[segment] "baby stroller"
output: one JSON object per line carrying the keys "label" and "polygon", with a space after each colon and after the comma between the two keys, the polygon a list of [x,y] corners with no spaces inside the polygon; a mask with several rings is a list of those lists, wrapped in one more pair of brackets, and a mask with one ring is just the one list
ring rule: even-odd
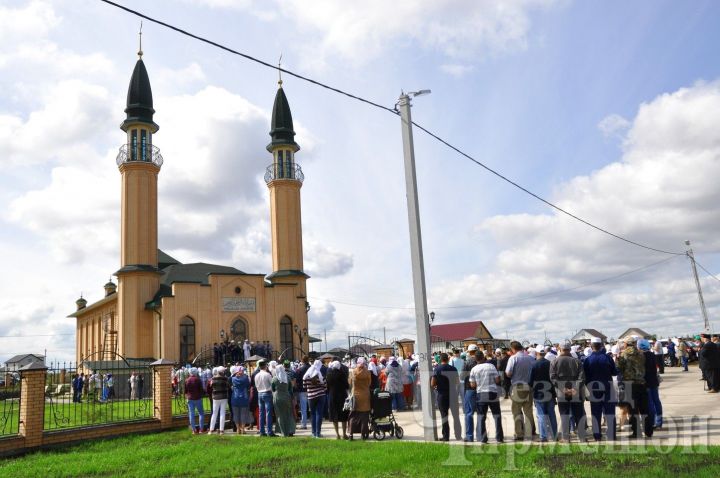
{"label": "baby stroller", "polygon": [[404,430],[397,423],[392,412],[392,400],[389,392],[381,391],[376,390],[372,398],[372,405],[370,429],[373,435],[376,440],[383,440],[387,434],[400,439],[404,436]]}

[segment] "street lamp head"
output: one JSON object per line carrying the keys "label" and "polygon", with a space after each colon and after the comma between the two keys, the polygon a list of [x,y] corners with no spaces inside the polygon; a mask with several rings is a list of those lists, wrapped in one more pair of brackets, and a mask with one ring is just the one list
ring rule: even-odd
{"label": "street lamp head", "polygon": [[221,329],[220,334],[220,338],[223,339],[224,339],[225,335],[225,333],[224,329]]}
{"label": "street lamp head", "polygon": [[686,246],[690,246],[690,242],[689,240],[685,240],[684,242]]}
{"label": "street lamp head", "polygon": [[429,89],[424,89],[414,92],[409,92],[408,95],[415,97],[426,95],[431,93],[431,90]]}
{"label": "street lamp head", "polygon": [[431,324],[434,320],[435,316],[435,312],[433,311],[429,313],[430,320]]}

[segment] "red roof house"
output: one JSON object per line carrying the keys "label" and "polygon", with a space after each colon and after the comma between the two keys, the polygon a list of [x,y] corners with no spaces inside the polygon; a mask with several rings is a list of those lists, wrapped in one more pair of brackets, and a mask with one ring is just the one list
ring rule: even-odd
{"label": "red roof house", "polygon": [[494,339],[482,321],[472,321],[470,322],[465,322],[446,324],[432,325],[430,328],[431,342],[454,342],[461,341],[470,337],[475,337],[479,339]]}

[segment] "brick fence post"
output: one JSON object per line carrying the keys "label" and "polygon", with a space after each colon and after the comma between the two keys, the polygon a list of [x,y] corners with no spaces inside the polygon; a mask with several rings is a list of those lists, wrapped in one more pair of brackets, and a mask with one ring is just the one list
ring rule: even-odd
{"label": "brick fence post", "polygon": [[45,404],[45,387],[47,368],[44,364],[34,362],[19,369],[21,376],[21,391],[19,415],[19,435],[25,438],[25,442],[24,446],[28,448],[33,448],[41,446],[43,441],[44,414]]}
{"label": "brick fence post", "polygon": [[172,426],[172,394],[171,373],[174,362],[166,359],[160,359],[150,364],[153,369],[153,390],[154,418],[158,419],[161,424],[161,428],[168,428]]}

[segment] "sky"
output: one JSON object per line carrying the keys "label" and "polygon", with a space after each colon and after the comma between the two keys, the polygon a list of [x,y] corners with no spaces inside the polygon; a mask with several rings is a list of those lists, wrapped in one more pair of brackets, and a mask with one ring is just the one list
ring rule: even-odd
{"label": "sky", "polygon": [[[720,331],[720,238],[717,233],[720,216],[720,64],[715,47],[720,43],[720,3],[709,1],[436,0],[432,2],[370,0],[363,2],[280,0],[117,0],[123,5],[250,55],[293,71],[392,108],[402,91],[433,90],[413,100],[412,119],[482,163],[590,223],[652,248],[683,253],[690,239],[698,261],[715,276],[699,271],[712,328]],[[81,293],[90,303],[103,297],[103,285],[119,267],[120,176],[114,158],[126,138],[120,129],[128,83],[137,55],[139,18],[97,0],[5,0],[0,3],[0,250],[4,271],[0,278],[0,362],[18,353],[45,353],[53,360],[73,359],[75,319],[67,318]],[[437,324],[482,319],[493,335],[531,341],[562,340],[589,326],[615,338],[630,326],[663,336],[694,334],[704,328],[688,257],[650,251],[608,236],[546,206],[416,129],[414,133],[428,303]],[[302,191],[303,242],[312,335],[327,339],[328,347],[346,344],[348,334],[368,336],[380,341],[416,336],[400,119],[395,115],[286,75],[282,83],[291,106],[301,151],[295,157],[306,175]],[[272,159],[265,149],[278,72],[145,21],[142,49],[152,85],[159,132],[153,137],[165,160],[159,178],[159,247],[182,262],[213,262],[253,273],[270,273],[269,197],[262,175]]]}

